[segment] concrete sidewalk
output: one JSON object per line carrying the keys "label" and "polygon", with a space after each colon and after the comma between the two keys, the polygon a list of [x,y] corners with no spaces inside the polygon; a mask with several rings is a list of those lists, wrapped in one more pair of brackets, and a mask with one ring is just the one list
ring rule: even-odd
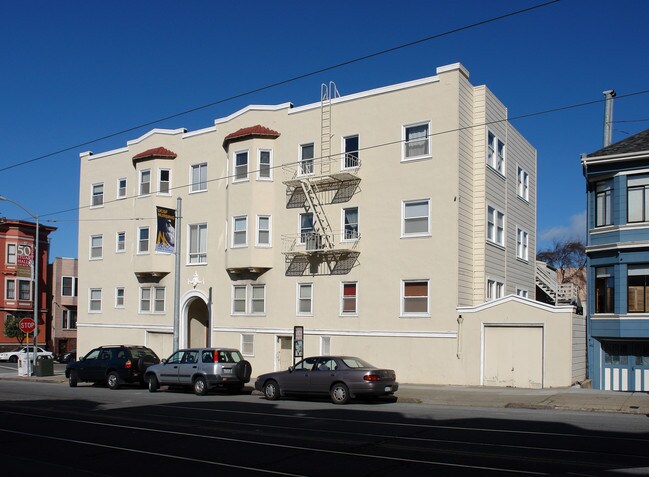
{"label": "concrete sidewalk", "polygon": [[[396,394],[399,403],[418,403],[445,406],[540,409],[550,409],[595,412],[612,412],[649,415],[649,392],[624,392],[602,391],[577,387],[545,389],[538,390],[513,388],[435,385],[401,384],[399,390]],[[61,373],[46,377],[22,376],[8,374],[0,374],[0,379],[27,382],[43,382],[67,384],[67,379]],[[255,390],[252,394],[259,394]]]}

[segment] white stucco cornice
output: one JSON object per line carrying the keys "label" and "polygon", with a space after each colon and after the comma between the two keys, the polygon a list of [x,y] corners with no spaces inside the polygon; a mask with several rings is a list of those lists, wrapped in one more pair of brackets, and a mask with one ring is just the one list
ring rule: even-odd
{"label": "white stucco cornice", "polygon": [[289,109],[293,107],[292,103],[288,102],[282,104],[274,105],[249,105],[235,112],[228,116],[221,118],[217,118],[214,122],[215,125],[226,123],[250,111],[276,111],[284,109]]}
{"label": "white stucco cornice", "polygon": [[555,306],[513,295],[507,295],[509,296],[494,300],[476,306],[456,307],[458,314],[469,313],[474,313],[501,306],[513,302],[550,312],[555,313],[572,313],[574,310],[574,306],[570,305],[559,305]]}
{"label": "white stucco cornice", "polygon": [[[304,327],[304,335],[341,336],[386,337],[425,338],[457,338],[457,331],[395,331],[387,330],[383,331],[379,330],[354,330],[324,329],[308,328]],[[211,328],[213,332],[249,333],[254,334],[292,335],[294,328],[256,328],[234,327],[222,327],[218,326]]]}
{"label": "white stucco cornice", "polygon": [[163,135],[173,135],[184,134],[188,131],[184,128],[181,128],[172,130],[168,129],[158,129],[156,128],[146,133],[138,138],[126,142],[128,147],[132,145],[137,144],[156,134]]}

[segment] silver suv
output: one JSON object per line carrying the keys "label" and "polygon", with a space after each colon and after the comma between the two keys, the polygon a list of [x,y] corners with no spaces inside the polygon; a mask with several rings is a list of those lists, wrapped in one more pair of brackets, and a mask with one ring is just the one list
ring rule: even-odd
{"label": "silver suv", "polygon": [[147,368],[145,376],[149,391],[154,393],[161,385],[178,386],[191,386],[196,395],[206,395],[210,389],[219,388],[225,388],[234,392],[241,392],[245,384],[249,382],[252,370],[250,363],[246,361],[237,349],[221,348],[193,348],[179,350],[172,354],[168,359]]}

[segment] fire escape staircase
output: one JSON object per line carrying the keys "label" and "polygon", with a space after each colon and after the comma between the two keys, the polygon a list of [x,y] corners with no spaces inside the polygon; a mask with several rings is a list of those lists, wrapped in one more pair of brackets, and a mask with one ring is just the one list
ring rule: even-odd
{"label": "fire escape staircase", "polygon": [[553,301],[555,305],[562,304],[579,304],[579,287],[572,283],[559,283],[557,279],[557,271],[551,268],[544,262],[536,261],[536,271],[535,278],[536,286],[540,289]]}

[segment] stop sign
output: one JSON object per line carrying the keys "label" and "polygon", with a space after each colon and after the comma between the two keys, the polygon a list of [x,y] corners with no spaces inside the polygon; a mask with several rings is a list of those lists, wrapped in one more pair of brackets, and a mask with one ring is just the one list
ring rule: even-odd
{"label": "stop sign", "polygon": [[35,327],[35,323],[33,319],[29,318],[24,318],[20,320],[19,325],[20,330],[25,333],[30,333],[34,331]]}

